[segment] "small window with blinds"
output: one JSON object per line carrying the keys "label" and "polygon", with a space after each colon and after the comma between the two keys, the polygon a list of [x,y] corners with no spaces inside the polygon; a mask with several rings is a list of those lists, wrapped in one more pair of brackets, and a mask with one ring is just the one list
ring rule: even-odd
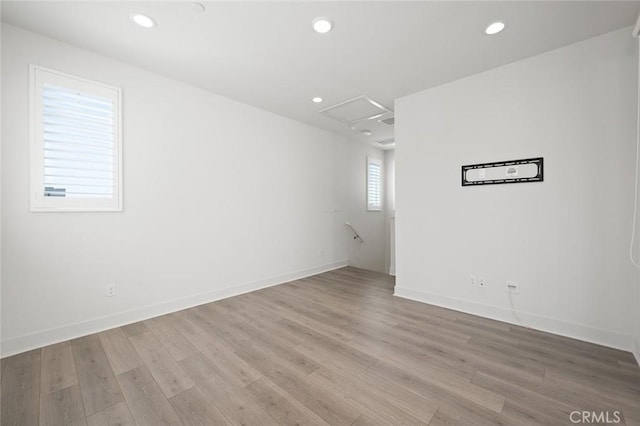
{"label": "small window with blinds", "polygon": [[32,211],[122,211],[121,113],[121,89],[75,77],[39,67],[31,66],[32,154],[31,205]]}
{"label": "small window with blinds", "polygon": [[367,211],[382,211],[382,164],[380,160],[373,158],[367,158]]}

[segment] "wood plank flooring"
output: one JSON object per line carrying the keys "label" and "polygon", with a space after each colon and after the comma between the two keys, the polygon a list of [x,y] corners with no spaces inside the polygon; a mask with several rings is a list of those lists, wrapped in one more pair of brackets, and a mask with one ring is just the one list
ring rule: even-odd
{"label": "wood plank flooring", "polygon": [[17,355],[2,360],[2,393],[1,422],[2,426],[35,425],[389,425],[449,424],[472,425],[572,424],[570,417],[573,411],[619,413],[623,424],[640,426],[640,369],[629,353],[393,297],[393,277],[348,267]]}

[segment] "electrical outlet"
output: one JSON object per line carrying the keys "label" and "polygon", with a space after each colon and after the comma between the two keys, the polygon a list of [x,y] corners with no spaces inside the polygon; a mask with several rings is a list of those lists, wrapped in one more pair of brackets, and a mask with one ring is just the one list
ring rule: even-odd
{"label": "electrical outlet", "polygon": [[519,287],[517,283],[508,281],[506,283],[506,291],[509,293],[518,294],[519,292]]}
{"label": "electrical outlet", "polygon": [[114,283],[112,283],[107,286],[107,291],[106,296],[108,297],[112,297],[116,295],[116,284]]}
{"label": "electrical outlet", "polygon": [[478,281],[478,286],[482,288],[484,288],[486,285],[486,280],[484,278],[480,277]]}
{"label": "electrical outlet", "polygon": [[476,276],[472,275],[470,277],[470,284],[472,287],[476,287],[477,285],[477,281]]}

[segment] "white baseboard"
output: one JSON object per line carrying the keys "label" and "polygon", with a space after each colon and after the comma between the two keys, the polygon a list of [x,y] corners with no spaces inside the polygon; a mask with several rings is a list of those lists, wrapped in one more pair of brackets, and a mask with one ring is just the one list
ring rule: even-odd
{"label": "white baseboard", "polygon": [[[605,346],[626,351],[634,352],[636,358],[640,360],[637,342],[632,335],[597,328],[553,318],[544,317],[533,314],[518,312],[520,319],[530,328]],[[452,298],[445,296],[408,289],[395,287],[394,295],[396,296],[479,316],[513,324],[520,325],[513,316],[511,310],[505,308],[480,304],[475,302]]]}
{"label": "white baseboard", "polygon": [[212,291],[174,300],[130,310],[46,330],[2,341],[1,347],[2,351],[1,358],[52,344],[61,342],[132,323],[215,301],[295,280],[344,267],[348,265],[348,260],[342,260],[318,266],[236,286]]}

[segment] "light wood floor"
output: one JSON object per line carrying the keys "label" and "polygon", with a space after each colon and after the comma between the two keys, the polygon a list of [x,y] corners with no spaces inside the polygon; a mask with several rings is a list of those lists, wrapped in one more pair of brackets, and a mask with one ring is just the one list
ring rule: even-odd
{"label": "light wood floor", "polygon": [[391,277],[352,268],[346,268],[17,355],[2,360],[2,425],[224,425],[280,425],[291,424],[370,425],[457,424],[464,425],[529,424],[571,424],[569,415],[574,410],[607,411],[612,420],[616,410],[627,424],[640,424],[640,371],[632,354],[393,297],[393,282]]}

